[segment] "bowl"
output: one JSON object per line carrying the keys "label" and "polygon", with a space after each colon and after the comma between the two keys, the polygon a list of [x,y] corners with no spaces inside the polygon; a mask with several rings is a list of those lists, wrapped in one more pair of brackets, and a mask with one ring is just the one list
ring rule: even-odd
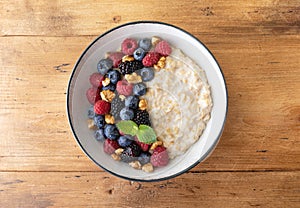
{"label": "bowl", "polygon": [[[227,110],[227,91],[224,77],[218,63],[212,54],[205,45],[190,33],[176,26],[161,22],[143,21],[127,23],[114,28],[97,37],[82,53],[75,65],[69,81],[67,92],[67,113],[71,129],[75,139],[85,154],[97,165],[108,172],[116,176],[133,181],[159,181],[169,179],[184,173],[206,159],[212,152],[216,146],[221,136],[226,118]],[[95,139],[92,131],[87,126],[87,109],[91,106],[86,97],[86,91],[89,87],[89,76],[93,73],[97,71],[97,64],[100,59],[104,57],[107,51],[117,50],[125,38],[132,37],[139,38],[157,36],[168,41],[174,46],[180,49],[193,60],[205,71],[207,79],[211,89],[213,105],[211,112],[211,117],[198,141],[193,144],[185,153],[171,160],[167,166],[155,168],[155,171],[149,173],[132,168],[126,163],[114,161],[110,155],[104,153],[103,148],[103,144]]]}

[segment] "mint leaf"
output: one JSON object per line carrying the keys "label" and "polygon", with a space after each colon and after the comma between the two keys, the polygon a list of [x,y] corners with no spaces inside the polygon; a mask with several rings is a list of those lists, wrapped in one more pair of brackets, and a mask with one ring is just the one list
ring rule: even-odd
{"label": "mint leaf", "polygon": [[135,136],[138,131],[138,127],[136,123],[130,120],[125,120],[118,122],[116,125],[119,130],[120,131],[125,134],[128,134],[132,136]]}
{"label": "mint leaf", "polygon": [[155,132],[154,131],[150,126],[144,125],[140,125],[138,130],[136,134],[139,141],[147,144],[150,144],[156,141],[156,137],[157,137]]}

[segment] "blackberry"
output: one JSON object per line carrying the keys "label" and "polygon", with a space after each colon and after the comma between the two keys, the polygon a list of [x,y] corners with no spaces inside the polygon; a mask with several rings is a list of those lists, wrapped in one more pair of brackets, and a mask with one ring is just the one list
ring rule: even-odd
{"label": "blackberry", "polygon": [[149,113],[145,110],[137,110],[135,114],[135,118],[134,116],[133,121],[138,125],[142,125],[140,124],[151,126],[150,118],[149,117]]}
{"label": "blackberry", "polygon": [[141,61],[133,60],[135,61],[126,61],[119,64],[119,68],[121,72],[123,75],[128,74],[130,74],[138,70],[143,68],[144,67]]}
{"label": "blackberry", "polygon": [[125,102],[120,99],[118,94],[116,92],[116,95],[114,99],[112,100],[111,105],[111,110],[110,112],[116,120],[120,120],[121,119],[120,116],[120,112],[125,106]]}
{"label": "blackberry", "polygon": [[123,152],[121,153],[120,157],[122,161],[127,163],[137,160],[137,157],[139,157],[142,151],[140,147],[134,142],[132,142],[129,146],[125,148]]}

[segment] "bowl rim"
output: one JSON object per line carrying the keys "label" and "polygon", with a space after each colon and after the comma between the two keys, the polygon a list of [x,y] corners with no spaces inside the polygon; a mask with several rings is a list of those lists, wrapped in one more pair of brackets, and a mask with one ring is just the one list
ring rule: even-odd
{"label": "bowl rim", "polygon": [[[111,174],[120,178],[132,181],[141,182],[157,182],[174,178],[188,171],[196,166],[200,163],[204,161],[212,152],[215,148],[219,141],[224,129],[227,117],[228,111],[228,94],[226,81],[222,70],[217,60],[211,51],[207,48],[205,44],[203,43],[196,37],[189,32],[179,27],[169,23],[158,21],[152,21],[144,20],[142,21],[134,21],[125,23],[112,28],[103,33],[97,37],[86,47],[77,60],[72,70],[72,72],[69,78],[67,91],[66,94],[66,108],[68,119],[68,121],[74,137],[81,149],[86,155],[92,161],[97,165],[107,172],[111,173]],[[70,96],[71,84],[76,70],[83,57],[87,52],[99,39],[108,34],[120,28],[125,27],[131,25],[136,25],[138,24],[155,24],[167,26],[172,27],[185,33],[190,36],[202,45],[212,57],[216,63],[220,71],[222,78],[224,82],[225,92],[226,106],[223,124],[217,137],[214,142],[204,155],[201,157],[193,164],[183,170],[169,176],[153,179],[141,179],[133,178],[121,175],[118,174],[109,170],[104,167],[91,157],[91,156],[83,147],[80,142],[80,141],[75,132],[75,130],[71,121],[70,109],[69,108]]]}

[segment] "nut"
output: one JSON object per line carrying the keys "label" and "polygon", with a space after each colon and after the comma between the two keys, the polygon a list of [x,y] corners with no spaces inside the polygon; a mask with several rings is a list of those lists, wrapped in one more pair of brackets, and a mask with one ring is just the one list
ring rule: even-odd
{"label": "nut", "polygon": [[164,143],[161,141],[157,141],[155,142],[151,145],[150,150],[154,150],[157,146],[160,146]]}
{"label": "nut", "polygon": [[154,68],[159,71],[161,69],[165,67],[165,64],[166,58],[162,56],[157,63],[157,64],[154,65]]}
{"label": "nut", "polygon": [[158,37],[157,36],[153,36],[151,40],[152,45],[154,46],[159,42],[162,40]]}
{"label": "nut", "polygon": [[115,97],[115,93],[109,90],[104,90],[102,91],[101,91],[100,95],[102,100],[104,100],[108,102],[112,102],[113,98]]}
{"label": "nut", "polygon": [[96,130],[97,128],[95,124],[93,119],[89,119],[87,120],[88,124],[88,128],[92,130]]}
{"label": "nut", "polygon": [[110,84],[110,80],[107,76],[102,82],[102,85],[105,86],[106,86]]}
{"label": "nut", "polygon": [[153,165],[150,163],[148,163],[142,166],[142,170],[146,172],[153,172]]}
{"label": "nut", "polygon": [[139,104],[138,105],[140,110],[146,110],[147,108],[147,101],[144,99],[140,99]]}
{"label": "nut", "polygon": [[120,156],[114,153],[112,154],[111,155],[111,156],[114,160],[119,161],[121,160]]}
{"label": "nut", "polygon": [[122,57],[122,62],[128,61],[131,62],[129,61],[134,61],[135,60],[134,57],[133,57],[129,55],[126,55]]}
{"label": "nut", "polygon": [[120,97],[121,101],[124,101],[126,97],[127,96],[121,95],[119,95],[119,99]]}
{"label": "nut", "polygon": [[121,155],[121,153],[125,150],[121,148],[119,148],[115,150],[115,154],[117,155]]}
{"label": "nut", "polygon": [[129,83],[133,83],[133,84],[137,83],[142,82],[142,80],[141,76],[134,72],[135,73],[130,74],[126,74],[125,77],[125,78],[128,82]]}
{"label": "nut", "polygon": [[109,114],[105,114],[105,122],[108,124],[114,124],[115,122],[115,120],[113,116]]}
{"label": "nut", "polygon": [[142,167],[139,161],[132,161],[134,162],[130,162],[129,165],[134,168],[137,169],[141,169]]}

